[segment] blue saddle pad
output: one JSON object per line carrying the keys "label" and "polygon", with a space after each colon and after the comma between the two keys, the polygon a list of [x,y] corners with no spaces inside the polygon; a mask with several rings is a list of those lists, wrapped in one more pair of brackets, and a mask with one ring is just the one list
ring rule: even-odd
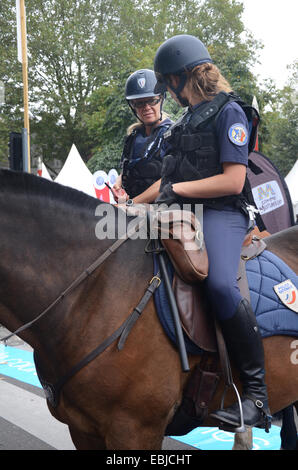
{"label": "blue saddle pad", "polygon": [[247,277],[250,293],[250,298],[252,307],[255,313],[262,337],[267,337],[275,335],[287,335],[298,336],[298,314],[285,306],[278,297],[274,290],[274,286],[288,279],[290,279],[295,286],[298,287],[298,277],[292,269],[274,254],[266,250],[254,259],[247,261],[246,266]]}
{"label": "blue saddle pad", "polygon": [[[246,269],[247,277],[250,293],[252,307],[255,313],[262,337],[267,337],[275,335],[287,335],[298,336],[298,314],[287,308],[280,300],[272,287],[288,279],[290,279],[297,288],[298,284],[298,276],[279,258],[269,251],[265,250],[262,254],[255,258],[246,262]],[[162,281],[159,287],[155,292],[154,297],[158,316],[165,331],[170,340],[176,345],[176,339],[175,328],[164,282]],[[184,334],[186,349],[189,354],[200,354],[204,351],[194,344],[186,334]],[[170,279],[172,281],[174,274],[174,270],[170,261],[167,266]],[[154,255],[154,273],[156,274],[159,270],[158,260],[156,255]]]}

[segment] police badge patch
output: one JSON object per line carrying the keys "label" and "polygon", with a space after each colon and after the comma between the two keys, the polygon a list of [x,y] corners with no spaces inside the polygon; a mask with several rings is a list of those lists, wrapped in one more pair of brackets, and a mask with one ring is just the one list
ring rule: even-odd
{"label": "police badge patch", "polygon": [[243,146],[247,143],[248,139],[248,132],[246,128],[243,124],[239,123],[235,123],[237,124],[234,124],[229,128],[228,135],[229,138],[232,143],[239,146]]}
{"label": "police badge patch", "polygon": [[146,83],[146,79],[143,77],[138,79],[138,84],[140,88],[144,88],[144,87]]}
{"label": "police badge patch", "polygon": [[290,279],[285,280],[281,283],[274,286],[274,290],[281,301],[285,306],[297,313],[298,313],[298,300],[297,289]]}

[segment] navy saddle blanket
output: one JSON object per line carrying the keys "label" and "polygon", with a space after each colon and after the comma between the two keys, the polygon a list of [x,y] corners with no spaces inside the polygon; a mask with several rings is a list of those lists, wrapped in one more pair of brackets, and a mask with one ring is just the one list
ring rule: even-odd
{"label": "navy saddle blanket", "polygon": [[[278,297],[273,287],[282,282],[290,279],[295,286],[298,287],[298,277],[294,271],[285,264],[282,260],[272,253],[266,250],[257,257],[246,262],[246,271],[250,295],[251,304],[256,316],[260,331],[263,338],[275,335],[285,335],[298,336],[298,314],[285,306]],[[166,333],[171,341],[176,345],[176,340],[175,329],[165,287],[163,280],[159,287],[155,292],[155,304],[160,321]],[[202,350],[195,344],[191,340],[185,333],[184,335],[187,352],[190,354],[201,354]],[[158,255],[154,255],[154,273],[159,272]],[[171,281],[174,275],[174,270],[170,262],[168,264],[168,271]]]}

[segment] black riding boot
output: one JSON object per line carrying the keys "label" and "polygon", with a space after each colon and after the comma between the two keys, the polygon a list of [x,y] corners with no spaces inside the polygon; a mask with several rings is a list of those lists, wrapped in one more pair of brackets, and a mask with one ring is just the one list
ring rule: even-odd
{"label": "black riding boot", "polygon": [[[246,299],[242,299],[238,307],[236,314],[230,319],[222,322],[222,332],[226,342],[227,348],[232,360],[239,370],[241,383],[243,388],[241,401],[242,405],[244,420],[244,424],[251,427],[256,426],[264,428],[268,431],[270,427],[270,419],[266,386],[264,380],[264,354],[262,340],[257,325],[256,319],[249,303]],[[229,407],[216,411],[211,416],[234,427],[240,426],[240,412],[238,402]]]}

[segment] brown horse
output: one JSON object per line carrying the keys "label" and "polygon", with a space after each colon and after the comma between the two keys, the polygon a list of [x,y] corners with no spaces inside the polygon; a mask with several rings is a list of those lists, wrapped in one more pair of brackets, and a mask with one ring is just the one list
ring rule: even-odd
{"label": "brown horse", "polygon": [[[137,306],[152,278],[153,266],[151,255],[143,253],[147,240],[129,238],[115,250],[107,251],[116,241],[108,239],[98,240],[99,223],[101,231],[110,219],[102,213],[103,205],[96,200],[81,193],[34,176],[2,170],[0,174],[0,217],[1,222],[0,241],[0,322],[12,332],[31,321],[52,304],[45,315],[18,334],[36,351],[43,379],[50,383],[55,383],[114,332]],[[69,426],[70,434],[77,449],[160,449],[165,432],[180,403],[189,374],[181,371],[180,359],[177,351],[165,334],[156,314],[152,296],[127,338],[124,348],[119,350],[115,340],[104,351],[70,377],[61,389],[57,406],[47,403],[53,416]],[[298,400],[298,365],[293,359],[295,337],[275,336],[264,340],[268,389],[271,412],[275,413]],[[295,270],[297,265],[297,227],[271,237],[267,241],[269,249],[275,252]],[[219,408],[224,384],[220,384],[210,407],[210,412]],[[66,293],[59,296],[83,271],[83,280]],[[189,355],[191,371],[201,358]],[[112,215],[119,221],[119,209],[109,205]],[[104,254],[96,269],[84,270]],[[235,398],[233,393],[226,396],[226,404],[231,403]],[[208,417],[202,425],[218,425]],[[121,236],[116,227],[115,240]]]}

